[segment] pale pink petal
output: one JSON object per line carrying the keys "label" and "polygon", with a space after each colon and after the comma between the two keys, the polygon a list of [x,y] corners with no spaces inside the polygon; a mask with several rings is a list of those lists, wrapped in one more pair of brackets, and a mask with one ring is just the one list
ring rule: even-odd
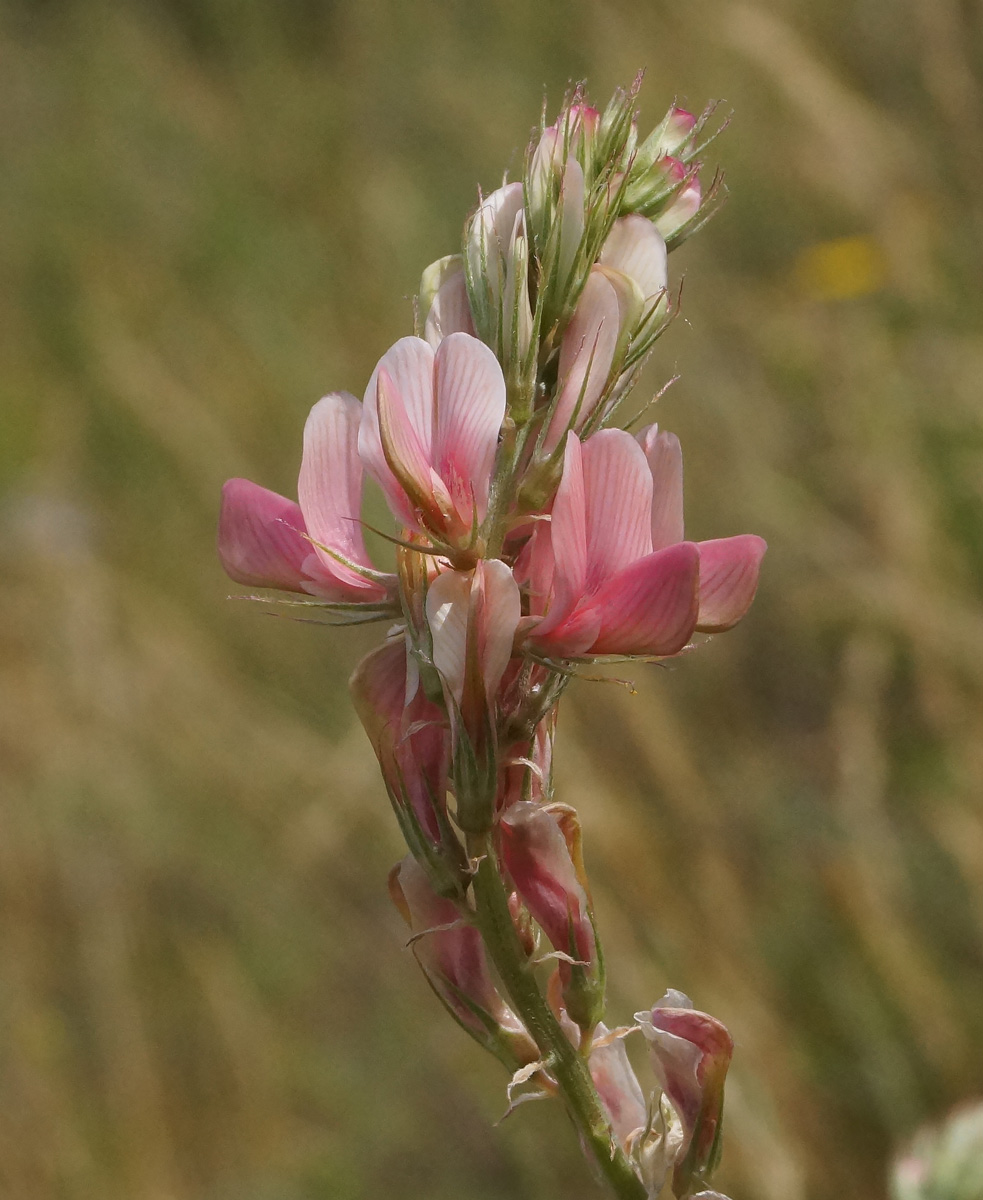
{"label": "pale pink petal", "polygon": [[683,540],[684,534],[683,507],[683,470],[681,449],[678,438],[673,434],[659,430],[657,425],[653,425],[639,433],[639,440],[645,454],[653,479],[653,497],[651,519],[652,548],[659,549]]}
{"label": "pale pink petal", "polygon": [[433,661],[446,687],[457,703],[461,704],[465,682],[471,576],[469,572],[445,570],[432,582],[427,592],[426,613],[432,639]]}
{"label": "pale pink petal", "polygon": [[365,392],[358,438],[358,451],[365,468],[381,486],[396,516],[408,524],[414,523],[401,486],[394,476],[384,453],[379,429],[378,386],[380,372],[385,371],[389,376],[402,404],[408,429],[412,431],[428,462],[432,451],[433,431],[433,350],[422,338],[406,337],[396,342],[377,364]]}
{"label": "pale pink petal", "polygon": [[686,645],[694,630],[698,613],[699,549],[692,543],[683,542],[651,554],[631,564],[610,579],[585,607],[585,614],[596,614],[601,620],[600,632],[588,652],[595,655],[612,654],[669,656],[676,653]]}
{"label": "pale pink petal", "polygon": [[441,340],[456,331],[473,335],[475,331],[470,308],[463,266],[447,277],[438,289],[426,318],[424,332],[426,341],[436,350]]}
{"label": "pale pink petal", "polygon": [[508,252],[517,217],[523,205],[523,185],[518,182],[503,186],[484,198],[468,229],[465,250],[472,279],[486,278],[491,288],[490,302],[497,308],[505,275],[503,261]]}
{"label": "pale pink petal", "polygon": [[[584,478],[581,443],[573,433],[567,436],[562,477],[553,503],[548,540],[537,532],[535,536],[541,540],[532,553],[549,551],[553,559],[552,582],[553,594],[543,622],[538,628],[537,636],[546,634],[567,618],[584,593],[587,574],[587,541]],[[541,580],[548,575],[542,563],[536,563],[536,573]]]}
{"label": "pale pink petal", "polygon": [[559,201],[560,239],[558,261],[558,279],[565,281],[573,266],[585,230],[585,182],[583,170],[575,158],[567,158],[561,183]]}
{"label": "pale pink petal", "polygon": [[634,438],[624,430],[609,429],[600,431],[583,444],[583,466],[587,521],[587,594],[593,593],[617,571],[652,551],[651,535],[652,479],[644,453]]}
{"label": "pale pink petal", "polygon": [[[223,488],[218,533],[218,554],[223,567],[232,580],[246,585],[277,588],[294,591],[308,591],[312,574],[304,568],[309,559],[318,562],[310,542],[305,539],[306,528],[301,510],[297,504],[280,495],[244,479],[238,478],[227,481]],[[318,565],[313,566],[315,577],[324,576]]]}
{"label": "pale pink petal", "polygon": [[718,632],[731,628],[746,614],[753,600],[758,584],[760,565],[767,548],[766,541],[754,535],[741,535],[699,543],[700,565],[699,611],[697,628],[704,632]]}
{"label": "pale pink petal", "polygon": [[519,589],[508,566],[499,560],[488,560],[478,564],[474,572],[445,571],[435,579],[428,590],[426,610],[432,637],[434,664],[459,707],[462,703],[467,667],[469,630],[473,630],[478,642],[471,650],[476,653],[487,699],[491,699],[499,684],[511,658],[514,638],[521,614]]}
{"label": "pale pink petal", "polygon": [[432,464],[447,488],[465,525],[469,525],[476,506],[478,522],[484,518],[500,430],[505,416],[506,390],[502,369],[493,352],[481,341],[464,333],[455,333],[444,338],[437,351],[434,363],[435,395],[435,426]]}
{"label": "pale pink petal", "polygon": [[650,308],[654,299],[668,287],[667,254],[664,239],[650,220],[637,213],[616,220],[602,248],[599,261],[602,265],[622,271],[637,283],[646,302],[646,309]]}
{"label": "pale pink petal", "polygon": [[607,384],[619,339],[621,313],[618,294],[603,271],[594,268],[590,274],[574,314],[563,337],[558,368],[558,399],[542,446],[548,454],[560,443],[569,428],[580,430],[594,410]]}
{"label": "pale pink petal", "polygon": [[[345,393],[332,393],[320,400],[311,411],[304,429],[304,449],[298,484],[298,493],[308,532],[313,540],[358,565],[372,568],[364,546],[360,518],[363,471],[357,451],[358,428],[361,417],[361,406],[355,397]],[[340,563],[320,547],[314,546],[325,570],[347,586],[368,597],[384,594],[382,587]]]}
{"label": "pale pink petal", "polygon": [[[589,1067],[595,1087],[612,1124],[612,1128],[618,1141],[624,1146],[632,1135],[645,1127],[647,1120],[645,1099],[635,1073],[630,1064],[623,1039],[614,1038],[605,1044],[597,1045],[590,1052]],[[595,1032],[594,1041],[603,1043],[608,1032],[607,1027],[601,1022]]]}
{"label": "pale pink petal", "polygon": [[496,692],[512,656],[514,639],[521,616],[520,592],[512,572],[504,562],[498,559],[481,561],[475,569],[476,581],[479,586],[479,607],[476,616],[481,668],[487,696],[490,701]]}

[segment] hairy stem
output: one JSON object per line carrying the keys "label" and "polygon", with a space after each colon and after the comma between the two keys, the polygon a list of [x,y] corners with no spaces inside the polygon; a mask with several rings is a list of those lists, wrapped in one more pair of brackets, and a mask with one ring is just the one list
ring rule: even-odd
{"label": "hairy stem", "polygon": [[546,1001],[520,943],[511,916],[496,852],[488,834],[470,839],[469,855],[477,864],[473,882],[476,921],[487,950],[514,1007],[537,1044],[543,1060],[559,1088],[571,1116],[604,1177],[620,1200],[646,1200],[646,1191],[620,1147],[613,1140],[610,1125],[599,1100],[584,1057],[570,1042]]}

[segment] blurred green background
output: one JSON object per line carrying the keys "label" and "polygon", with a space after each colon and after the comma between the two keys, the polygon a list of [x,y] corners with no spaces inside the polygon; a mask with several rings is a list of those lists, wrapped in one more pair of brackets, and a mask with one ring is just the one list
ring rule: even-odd
{"label": "blurred green background", "polygon": [[474,195],[516,168],[546,92],[555,111],[568,80],[587,77],[597,101],[647,67],[642,123],[653,124],[675,96],[692,109],[718,97],[737,115],[707,157],[725,167],[732,199],[707,230],[671,260],[685,274],[684,315],[658,347],[644,386],[681,374],[658,408],[687,451],[689,533],[698,538],[757,531],[771,543],[758,602],[743,626],[669,669],[637,668],[637,697],[613,686],[578,684],[563,705],[558,759],[563,797],[581,808],[618,1021],[674,985],[727,1022],[738,1041],[721,1186],[740,1200],[871,1200],[882,1195],[890,1148],[920,1123],[983,1087],[983,14],[970,0],[860,0],[669,3],[241,0],[5,0],[0,21],[0,780],[0,1195],[16,1200],[585,1200],[597,1196],[560,1110],[533,1104],[499,1127],[505,1078],[441,1013],[407,953],[383,883],[400,847],[369,749],[348,708],[344,680],[377,631],[319,631],[232,601],[212,549],[219,484],[239,473],[292,495],[306,410],[328,388],[362,389],[376,358],[411,327],[411,298],[424,265],[455,248]]}

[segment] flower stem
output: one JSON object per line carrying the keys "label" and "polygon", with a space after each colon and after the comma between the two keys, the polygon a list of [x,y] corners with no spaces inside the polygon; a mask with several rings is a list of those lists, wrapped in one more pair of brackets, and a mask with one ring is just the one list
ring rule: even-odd
{"label": "flower stem", "polygon": [[536,1042],[545,1065],[556,1082],[572,1118],[601,1173],[620,1200],[646,1200],[646,1190],[612,1135],[610,1124],[602,1108],[585,1059],[569,1041],[545,999],[521,945],[513,923],[495,849],[488,834],[469,839],[469,854],[476,867],[473,882],[476,921],[488,952],[516,1010]]}

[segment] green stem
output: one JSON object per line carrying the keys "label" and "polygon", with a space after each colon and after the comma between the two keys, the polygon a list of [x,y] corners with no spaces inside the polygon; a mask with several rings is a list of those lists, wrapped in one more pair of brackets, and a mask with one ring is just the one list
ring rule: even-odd
{"label": "green stem", "polygon": [[473,880],[476,920],[486,947],[513,1005],[537,1044],[544,1062],[557,1083],[572,1118],[604,1177],[620,1200],[646,1200],[646,1189],[634,1172],[627,1157],[613,1138],[610,1124],[602,1108],[585,1060],[568,1039],[542,993],[515,930],[495,851],[488,834],[470,839],[469,856],[478,863]]}

